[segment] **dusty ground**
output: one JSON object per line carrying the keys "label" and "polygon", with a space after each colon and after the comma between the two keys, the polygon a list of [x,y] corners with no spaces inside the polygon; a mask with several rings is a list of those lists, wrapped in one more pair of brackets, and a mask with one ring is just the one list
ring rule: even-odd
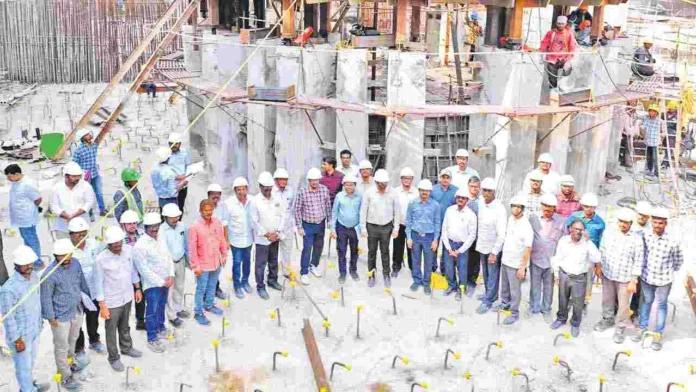
{"label": "dusty ground", "polygon": [[[220,346],[220,367],[249,374],[261,372],[261,380],[253,386],[264,391],[309,391],[314,389],[314,380],[300,330],[304,318],[310,319],[327,373],[335,360],[352,365],[352,372],[337,367],[332,384],[334,391],[358,391],[375,382],[386,382],[397,391],[408,391],[411,382],[428,382],[432,391],[456,391],[471,384],[461,376],[469,370],[478,391],[518,391],[524,386],[523,379],[510,375],[510,369],[516,367],[529,376],[531,389],[537,391],[599,391],[598,375],[606,375],[605,391],[662,391],[669,381],[682,382],[696,388],[696,376],[688,376],[688,364],[696,364],[696,324],[681,284],[687,268],[683,269],[669,299],[676,305],[676,322],[668,324],[663,351],[656,353],[628,340],[622,345],[613,344],[611,330],[598,334],[591,329],[599,319],[601,310],[601,288],[594,287],[590,308],[578,339],[562,340],[553,348],[554,334],[540,316],[524,317],[512,327],[496,326],[496,314],[477,315],[474,311],[479,302],[465,297],[462,315],[458,303],[436,291],[433,298],[424,298],[422,292],[414,299],[406,298],[411,280],[407,271],[393,282],[399,315],[393,316],[391,298],[384,292],[381,280],[370,290],[365,283],[365,263],[359,263],[360,282],[347,281],[344,288],[345,306],[331,295],[338,287],[335,249],[328,255],[326,246],[322,263],[327,273],[323,279],[312,278],[307,291],[331,321],[329,336],[325,336],[321,317],[298,287],[294,299],[289,289],[284,300],[273,290],[269,301],[261,300],[255,293],[241,300],[232,299],[225,318],[230,322]],[[212,341],[221,337],[222,318],[212,316],[213,325],[204,329],[190,319],[175,335],[164,355],[155,354],[146,349],[146,333],[132,330],[136,347],[145,351],[142,359],[123,358],[125,366],[140,366],[143,374],[131,376],[131,388],[143,391],[173,391],[180,381],[191,385],[190,390],[207,391],[209,377],[215,373],[215,359]],[[143,172],[149,176],[151,153],[171,129],[182,129],[187,121],[182,102],[169,106],[164,97],[153,100],[140,96],[128,106],[130,143],[125,139],[126,129],[118,126],[114,137],[124,139],[122,160],[114,150],[116,142],[110,139],[101,151],[100,163],[108,206],[121,181],[112,173],[141,158]],[[61,116],[67,106],[79,116],[96,97],[103,85],[76,85],[72,86],[45,86],[36,94],[9,112],[0,107],[0,127],[11,130],[5,137],[15,138],[19,133],[18,120],[33,126],[37,118],[59,129],[66,119]],[[84,382],[84,391],[126,390],[124,374],[115,374],[110,368],[105,356],[90,352],[91,365],[78,377]],[[51,380],[55,371],[50,330],[47,326],[42,333],[42,344],[35,373],[40,380]],[[23,166],[29,177],[37,179],[46,201],[59,169],[48,163]],[[685,217],[669,226],[682,236],[689,268],[694,268],[694,237],[696,226],[693,219]],[[601,198],[604,205],[612,205],[623,196],[633,196],[633,181],[623,172],[624,180],[606,187],[611,193]],[[6,390],[17,390],[10,359],[0,357],[0,384],[7,383]],[[187,207],[194,210],[208,182],[203,175],[193,181]],[[22,240],[8,229],[4,234],[6,263],[11,267],[10,253]],[[50,252],[50,240],[46,219],[42,219],[40,226],[44,255]],[[563,369],[552,362],[555,355],[569,363],[574,372],[570,382],[565,379]],[[616,372],[610,371],[614,353],[629,349],[634,353],[630,358],[621,358]],[[447,348],[461,353],[461,360],[450,360],[450,369],[442,369]],[[270,370],[273,351],[289,351],[288,358],[279,358],[277,371]],[[645,191],[654,202],[662,199],[658,185],[645,185]],[[438,317],[452,317],[453,326],[443,323],[439,338],[434,338]],[[7,206],[8,184],[1,176],[0,205]],[[148,179],[140,187],[146,200],[156,200]],[[489,361],[483,360],[487,343],[501,341],[503,349],[492,348]],[[362,304],[360,339],[356,338],[356,307]],[[397,354],[409,358],[409,364],[397,363],[396,369],[391,368],[392,357]],[[0,209],[0,228],[9,228],[7,208]],[[225,288],[230,289],[231,268],[228,264],[222,276]],[[280,309],[282,326],[268,316],[275,307]],[[103,225],[113,224],[113,219],[106,219],[92,231],[97,236]],[[193,292],[194,282],[192,273],[187,278],[187,292]],[[600,215],[611,218],[615,207],[600,210]],[[61,91],[75,91],[69,105]],[[299,251],[295,250],[293,266],[299,269]],[[526,308],[528,287],[525,283],[522,309]],[[184,221],[189,223],[195,218],[188,213]],[[192,307],[192,297],[187,297],[187,305]],[[194,161],[201,159],[194,151]]]}

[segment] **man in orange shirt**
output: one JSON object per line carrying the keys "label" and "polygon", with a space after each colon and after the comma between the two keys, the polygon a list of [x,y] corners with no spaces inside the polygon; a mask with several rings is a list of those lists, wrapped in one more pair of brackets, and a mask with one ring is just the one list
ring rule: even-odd
{"label": "man in orange shirt", "polygon": [[566,28],[567,24],[567,17],[562,15],[557,17],[556,24],[556,28],[547,32],[542,41],[540,48],[541,52],[550,53],[546,55],[546,65],[545,69],[548,74],[549,83],[552,88],[557,88],[558,74],[559,70],[563,69],[563,76],[569,76],[572,70],[570,62],[577,47],[577,43],[571,30]]}

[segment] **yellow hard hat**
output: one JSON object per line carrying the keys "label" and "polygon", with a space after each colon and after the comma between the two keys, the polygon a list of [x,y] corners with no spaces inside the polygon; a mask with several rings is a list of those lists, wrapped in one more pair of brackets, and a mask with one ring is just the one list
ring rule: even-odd
{"label": "yellow hard hat", "polygon": [[676,101],[668,101],[667,104],[667,108],[670,109],[675,109],[675,110],[679,108],[679,103]]}
{"label": "yellow hard hat", "polygon": [[643,39],[643,43],[645,44],[646,43],[653,44],[653,38],[649,37],[647,37]]}
{"label": "yellow hard hat", "polygon": [[657,104],[650,104],[648,108],[649,111],[655,111],[659,113],[659,108]]}

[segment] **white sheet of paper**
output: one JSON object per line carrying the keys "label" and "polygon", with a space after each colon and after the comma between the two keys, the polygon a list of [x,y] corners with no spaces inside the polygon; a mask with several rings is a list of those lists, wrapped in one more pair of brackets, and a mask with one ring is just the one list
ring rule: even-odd
{"label": "white sheet of paper", "polygon": [[186,171],[186,176],[191,176],[199,173],[203,171],[204,169],[204,163],[205,162],[202,161],[189,165]]}

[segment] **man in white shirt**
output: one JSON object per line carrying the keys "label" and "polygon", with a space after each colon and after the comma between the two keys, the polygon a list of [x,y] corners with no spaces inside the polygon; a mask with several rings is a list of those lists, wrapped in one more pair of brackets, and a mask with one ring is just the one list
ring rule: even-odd
{"label": "man in white shirt", "polygon": [[469,155],[467,149],[459,149],[456,151],[455,158],[456,164],[448,168],[452,174],[451,183],[459,189],[467,189],[469,179],[473,176],[480,177],[479,173],[474,169],[468,166]]}
{"label": "man in white shirt", "polygon": [[568,319],[569,309],[572,305],[573,313],[571,321],[571,335],[575,337],[579,336],[586,291],[586,275],[591,271],[590,266],[600,262],[601,257],[597,248],[591,241],[583,238],[583,233],[586,225],[578,218],[569,227],[570,234],[563,237],[559,240],[555,256],[551,260],[551,264],[557,279],[557,283],[559,287],[559,304],[557,318],[550,327],[555,330],[565,325]]}
{"label": "man in white shirt", "polygon": [[64,177],[63,181],[59,181],[53,188],[50,209],[57,216],[53,230],[53,234],[56,239],[69,239],[68,228],[68,224],[70,220],[76,217],[81,216],[90,211],[94,206],[96,202],[96,197],[91,186],[87,182],[82,180],[83,171],[76,162],[68,162],[63,169]]}
{"label": "man in white shirt", "polygon": [[419,195],[417,190],[412,186],[414,177],[414,173],[411,168],[406,167],[401,170],[400,175],[401,185],[396,187],[392,190],[397,196],[400,209],[400,217],[399,232],[397,237],[393,239],[392,268],[392,278],[397,278],[403,265],[404,257],[404,250],[406,250],[408,267],[412,269],[412,254],[406,245],[406,214],[410,201],[417,199]]}
{"label": "man in white shirt", "polygon": [[277,168],[273,176],[275,184],[272,191],[273,197],[280,201],[282,209],[283,220],[279,232],[279,260],[281,265],[289,265],[291,257],[293,244],[295,237],[294,206],[294,198],[295,194],[293,189],[288,183],[289,173],[283,168]]}
{"label": "man in white shirt", "polygon": [[358,166],[352,163],[352,151],[345,149],[339,152],[339,156],[341,164],[335,169],[345,175],[351,175],[357,178],[359,175],[359,170]]}
{"label": "man in white shirt", "polygon": [[504,319],[503,324],[508,325],[515,323],[519,318],[519,306],[521,298],[521,285],[526,273],[526,268],[529,262],[534,235],[531,225],[524,214],[525,204],[524,197],[516,196],[510,200],[511,214],[508,220],[502,255],[501,286],[501,309],[510,311],[511,315]]}
{"label": "man in white shirt", "polygon": [[227,221],[228,225],[228,241],[232,249],[233,265],[233,281],[235,296],[240,299],[244,298],[244,291],[250,295],[253,291],[249,283],[249,279],[251,266],[251,253],[253,242],[253,230],[251,214],[251,202],[248,196],[248,183],[246,179],[242,177],[236,177],[233,182],[233,187],[235,194],[225,201],[228,213]]}
{"label": "man in white shirt", "polygon": [[542,192],[557,195],[559,191],[560,177],[559,173],[551,170],[553,163],[553,156],[548,153],[542,153],[538,159],[539,166],[526,176],[523,183],[523,190],[526,194],[530,192],[530,179],[531,173],[538,172],[542,174],[543,179]]}
{"label": "man in white shirt", "polygon": [[[228,231],[227,214],[228,216],[226,204],[222,200],[222,195],[223,191],[221,185],[214,183],[208,186],[207,190],[208,200],[211,200],[215,206],[213,214],[213,217],[217,218],[221,223],[223,227],[225,238],[227,239],[229,235]],[[223,300],[227,299],[227,294],[220,287],[220,283],[218,279],[215,296],[220,299]]]}
{"label": "man in white shirt", "polygon": [[267,265],[268,273],[267,283],[269,287],[278,290],[282,289],[278,282],[278,262],[279,236],[283,215],[283,207],[280,200],[273,197],[272,192],[274,182],[271,173],[265,171],[259,174],[258,180],[260,191],[252,200],[252,225],[254,229],[254,241],[256,246],[255,259],[255,278],[257,286],[257,292],[262,299],[269,299],[264,282],[264,276]]}
{"label": "man in white shirt", "polygon": [[507,219],[507,212],[501,202],[495,199],[496,183],[493,178],[488,177],[481,182],[482,198],[478,205],[478,233],[476,250],[480,255],[481,268],[484,276],[485,292],[480,298],[482,302],[477,310],[477,314],[483,314],[489,311],[493,303],[497,301],[500,276],[500,266],[501,260],[500,256],[505,238]]}
{"label": "man in white shirt", "polygon": [[369,160],[363,160],[359,162],[359,170],[360,174],[358,183],[356,186],[356,192],[363,195],[367,192],[367,190],[375,187],[375,181],[372,175],[373,166]]}
{"label": "man in white shirt", "polygon": [[[459,285],[466,286],[468,279],[467,274],[468,270],[467,267],[469,250],[476,238],[477,222],[476,216],[472,210],[467,207],[470,195],[469,191],[464,188],[460,188],[455,195],[455,205],[449,207],[445,214],[442,228],[441,237],[447,256],[445,260],[445,270],[447,277],[449,287],[444,293],[445,296],[451,295],[454,291],[456,300],[461,301],[461,290],[459,290]],[[471,261],[478,263],[479,259]],[[458,279],[455,270],[458,270]]]}

